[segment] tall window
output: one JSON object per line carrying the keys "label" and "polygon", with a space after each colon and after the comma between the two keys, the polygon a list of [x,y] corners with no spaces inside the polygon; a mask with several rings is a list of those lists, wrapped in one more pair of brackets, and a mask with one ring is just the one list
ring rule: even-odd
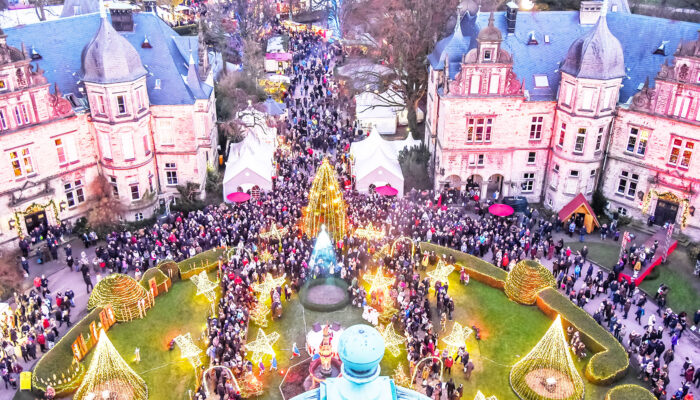
{"label": "tall window", "polygon": [[0,109],[0,128],[4,130],[8,128],[6,113],[4,109]]}
{"label": "tall window", "polygon": [[601,150],[602,148],[602,143],[604,131],[604,127],[600,127],[596,138],[595,151],[597,152]]}
{"label": "tall window", "polygon": [[18,126],[20,126],[24,124],[21,116],[21,112],[19,106],[15,107],[14,106],[14,111],[15,121]]}
{"label": "tall window", "polygon": [[523,176],[523,181],[521,185],[522,192],[524,193],[528,193],[533,192],[534,188],[534,182],[535,174],[533,173],[524,173]]}
{"label": "tall window", "polygon": [[569,84],[565,84],[561,87],[563,87],[563,104],[570,106],[571,104],[572,97],[573,93],[573,87]]}
{"label": "tall window", "polygon": [[141,110],[143,107],[141,93],[140,89],[136,89],[134,93],[135,93],[136,106],[136,110]]}
{"label": "tall window", "polygon": [[692,99],[689,97],[681,96],[677,96],[673,113],[674,116],[682,118],[687,118],[689,109]]}
{"label": "tall window", "polygon": [[560,133],[559,137],[558,144],[559,147],[563,147],[566,133],[566,123],[562,123],[560,129]]}
{"label": "tall window", "polygon": [[140,194],[138,182],[130,185],[131,199],[134,200],[139,200],[140,198]]}
{"label": "tall window", "polygon": [[64,164],[68,161],[67,158],[63,141],[61,138],[59,138],[54,140],[54,142],[56,147],[59,163],[60,164]]}
{"label": "tall window", "polygon": [[492,74],[490,79],[489,86],[489,93],[492,94],[497,94],[499,90],[499,86],[500,76],[496,74]]}
{"label": "tall window", "polygon": [[565,182],[564,192],[568,194],[574,194],[578,193],[579,181],[579,170],[570,170],[569,175]]}
{"label": "tall window", "polygon": [[116,95],[117,102],[118,114],[126,114],[127,112],[126,104],[126,100],[124,95],[118,95],[117,97]]}
{"label": "tall window", "polygon": [[629,134],[628,139],[626,150],[628,152],[639,155],[645,155],[649,133],[647,130],[634,127],[632,127]]}
{"label": "tall window", "polygon": [[110,184],[112,188],[112,193],[114,197],[118,198],[119,196],[119,191],[118,187],[117,178],[114,176],[110,176],[109,179]]}
{"label": "tall window", "polygon": [[605,110],[608,109],[612,108],[614,104],[612,104],[612,99],[615,88],[613,87],[609,87],[604,89],[604,94],[603,101],[601,109]]}
{"label": "tall window", "polygon": [[30,175],[35,172],[34,171],[32,160],[29,148],[27,147],[20,150],[14,150],[9,153],[10,157],[11,164],[15,177],[18,177]]}
{"label": "tall window", "polygon": [[99,140],[103,158],[108,159],[112,159],[111,145],[109,137],[107,133],[101,132],[98,135]]}
{"label": "tall window", "polygon": [[160,145],[174,145],[173,139],[172,130],[172,120],[168,118],[160,118],[157,125],[158,127],[158,132],[160,140]]}
{"label": "tall window", "polygon": [[617,193],[626,197],[633,198],[636,193],[639,178],[638,174],[631,173],[625,170],[621,171],[620,176],[618,183]]}
{"label": "tall window", "polygon": [[480,75],[471,75],[470,84],[470,94],[477,94],[479,93],[480,85]]}
{"label": "tall window", "polygon": [[543,117],[541,116],[536,116],[532,117],[530,133],[530,140],[537,140],[541,139],[542,128],[543,124]]}
{"label": "tall window", "polygon": [[574,153],[583,153],[584,147],[585,146],[586,130],[585,128],[579,128],[578,133],[577,131],[574,149]]}
{"label": "tall window", "polygon": [[77,151],[75,143],[74,137],[70,135],[66,135],[55,139],[54,142],[56,148],[59,164],[71,163],[77,161]]}
{"label": "tall window", "polygon": [[536,160],[536,152],[529,152],[528,155],[527,163],[530,164],[535,164]]}
{"label": "tall window", "polygon": [[169,186],[177,185],[178,183],[177,172],[175,163],[165,163],[166,181]]}
{"label": "tall window", "polygon": [[694,143],[693,141],[676,138],[677,139],[673,139],[670,156],[668,162],[671,165],[686,169],[689,168],[690,162],[694,148]]}
{"label": "tall window", "polygon": [[597,171],[598,170],[594,169],[590,171],[590,174],[586,189],[586,193],[589,194],[593,192],[595,185],[596,175]]}
{"label": "tall window", "polygon": [[27,108],[25,104],[22,104],[21,107],[21,112],[24,123],[30,123],[30,119],[29,114]]}
{"label": "tall window", "polygon": [[491,137],[492,126],[493,118],[468,118],[467,137],[467,142],[474,143],[491,142]]}
{"label": "tall window", "polygon": [[105,114],[105,105],[104,98],[102,95],[98,95],[96,96],[96,100],[98,111],[98,113],[103,114]]}
{"label": "tall window", "polygon": [[69,182],[64,184],[64,188],[69,209],[85,201],[85,197],[84,193],[82,180],[78,179],[73,182]]}
{"label": "tall window", "polygon": [[135,158],[134,150],[134,146],[133,139],[130,133],[122,134],[121,138],[122,142],[122,148],[123,152],[124,160],[131,160]]}
{"label": "tall window", "polygon": [[589,88],[583,90],[580,109],[585,110],[592,110],[593,108],[593,89]]}

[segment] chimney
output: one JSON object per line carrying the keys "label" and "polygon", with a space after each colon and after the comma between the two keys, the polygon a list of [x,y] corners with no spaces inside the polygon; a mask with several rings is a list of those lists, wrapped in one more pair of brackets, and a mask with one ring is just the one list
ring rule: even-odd
{"label": "chimney", "polygon": [[582,0],[580,3],[579,17],[579,21],[580,25],[594,25],[598,20],[601,14],[602,10],[604,6],[604,2],[599,0]]}
{"label": "chimney", "polygon": [[145,0],[143,1],[144,9],[147,12],[156,13],[156,1],[154,0]]}
{"label": "chimney", "polygon": [[131,5],[127,3],[124,4],[120,3],[112,2],[109,9],[111,16],[113,26],[116,31],[121,32],[132,32],[134,25],[132,10]]}
{"label": "chimney", "polygon": [[515,32],[517,17],[518,5],[512,0],[506,4],[506,9],[507,31],[507,35],[513,35]]}

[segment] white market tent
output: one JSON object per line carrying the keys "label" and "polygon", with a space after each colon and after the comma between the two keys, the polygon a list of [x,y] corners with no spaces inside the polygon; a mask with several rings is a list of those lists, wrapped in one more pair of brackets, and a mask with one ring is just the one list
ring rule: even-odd
{"label": "white market tent", "polygon": [[225,202],[227,196],[231,193],[241,191],[246,191],[256,186],[262,190],[268,191],[272,189],[272,177],[275,172],[273,165],[273,159],[275,148],[271,145],[263,141],[252,131],[241,142],[231,144],[227,161],[223,182],[223,193]]}
{"label": "white market tent", "polygon": [[[372,184],[376,187],[380,186],[389,185],[398,190],[398,195],[402,197],[403,193],[404,180],[401,168],[397,157],[398,153],[393,145],[389,142],[382,139],[376,129],[372,129],[368,137],[362,141],[356,142],[351,145],[350,152],[354,160],[353,171],[355,178],[357,190],[361,192],[368,192]],[[403,143],[403,141],[398,141],[398,143]]]}

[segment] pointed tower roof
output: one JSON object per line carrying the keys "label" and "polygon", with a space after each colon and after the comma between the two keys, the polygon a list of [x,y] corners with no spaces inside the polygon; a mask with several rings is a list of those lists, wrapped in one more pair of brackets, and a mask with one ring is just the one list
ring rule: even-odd
{"label": "pointed tower roof", "polygon": [[194,59],[192,53],[190,53],[188,67],[188,73],[186,77],[186,83],[193,95],[197,98],[206,98],[200,82],[199,77]]}
{"label": "pointed tower roof", "polygon": [[137,400],[146,400],[148,396],[147,384],[126,362],[115,348],[107,336],[104,330],[100,330],[98,343],[88,369],[83,380],[74,397],[79,400],[89,399],[91,394],[96,395],[91,398],[101,398],[105,390],[112,394],[117,394],[116,398],[127,398]]}
{"label": "pointed tower roof", "polygon": [[445,62],[448,61],[448,67],[452,76],[458,72],[462,57],[462,55],[469,51],[470,38],[464,36],[462,28],[463,19],[461,11],[458,9],[456,22],[453,33],[439,41],[433,51],[428,57],[429,61],[433,64],[433,69],[442,70],[445,66]]}
{"label": "pointed tower roof", "polygon": [[510,374],[510,385],[519,398],[528,400],[563,399],[576,400],[583,399],[584,391],[584,383],[573,362],[562,326],[561,318],[559,314],[548,330],[532,350],[512,367]]}
{"label": "pointed tower roof", "polygon": [[490,14],[487,27],[479,31],[479,33],[477,37],[477,41],[482,42],[487,41],[497,41],[499,42],[503,40],[501,31],[495,26],[494,22],[495,20],[494,13],[493,10]]}
{"label": "pointed tower roof", "polygon": [[136,49],[123,37],[115,30],[106,16],[102,2],[100,2],[100,11],[102,18],[100,26],[95,36],[84,48],[81,56],[82,64],[82,79],[87,82],[102,84],[125,82],[130,82],[147,74]]}
{"label": "pointed tower roof", "polygon": [[574,42],[569,49],[561,70],[578,78],[605,80],[619,78],[626,76],[623,51],[622,47],[619,41],[610,31],[607,24],[607,17],[603,13],[599,18],[594,28]]}

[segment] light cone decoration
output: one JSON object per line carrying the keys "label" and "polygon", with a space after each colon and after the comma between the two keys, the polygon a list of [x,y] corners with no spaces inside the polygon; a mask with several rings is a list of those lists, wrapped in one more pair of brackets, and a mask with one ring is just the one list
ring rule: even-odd
{"label": "light cone decoration", "polygon": [[559,315],[535,347],[523,358],[512,367],[510,374],[510,383],[512,388],[521,399],[528,400],[545,400],[549,399],[566,400],[579,400],[583,398],[584,392],[584,383],[574,365],[565,337],[560,317]]}
{"label": "light cone decoration", "polygon": [[309,193],[309,201],[305,210],[304,221],[304,232],[309,238],[314,238],[318,235],[321,225],[325,225],[328,232],[335,242],[342,240],[345,234],[346,226],[346,207],[335,171],[326,158],[324,159],[316,174]]}
{"label": "light cone decoration", "polygon": [[540,291],[548,287],[553,287],[557,284],[550,271],[538,262],[533,260],[524,260],[517,263],[508,274],[505,285],[504,290],[507,296],[512,300],[522,304],[534,304]]}
{"label": "light cone decoration", "polygon": [[122,400],[144,400],[148,398],[148,391],[145,381],[137,374],[131,368],[116,350],[104,331],[101,330],[94,354],[84,378],[73,399],[80,400],[93,398],[102,399],[106,391],[109,399]]}

